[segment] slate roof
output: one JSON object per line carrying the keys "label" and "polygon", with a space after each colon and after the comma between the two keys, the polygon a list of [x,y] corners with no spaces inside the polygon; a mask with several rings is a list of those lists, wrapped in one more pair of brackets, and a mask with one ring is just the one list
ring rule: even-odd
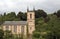
{"label": "slate roof", "polygon": [[27,21],[6,21],[1,25],[26,25],[27,23]]}

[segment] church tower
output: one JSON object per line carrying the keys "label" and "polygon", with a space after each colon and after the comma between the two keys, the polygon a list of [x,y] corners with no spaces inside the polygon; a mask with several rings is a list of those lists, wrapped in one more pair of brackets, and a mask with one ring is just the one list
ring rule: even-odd
{"label": "church tower", "polygon": [[28,29],[28,34],[32,34],[35,29],[35,13],[34,10],[35,12],[34,8],[33,11],[29,11],[29,9],[27,9],[27,17]]}

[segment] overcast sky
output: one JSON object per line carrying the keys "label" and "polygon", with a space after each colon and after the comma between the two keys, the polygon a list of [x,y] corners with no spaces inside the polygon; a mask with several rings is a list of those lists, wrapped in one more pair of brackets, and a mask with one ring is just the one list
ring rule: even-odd
{"label": "overcast sky", "polygon": [[26,12],[27,6],[28,6],[30,10],[32,10],[34,6],[36,10],[37,9],[43,9],[45,12],[50,13],[54,12],[60,9],[60,0],[0,0],[0,14],[3,12],[9,12],[13,11],[17,12],[21,11]]}

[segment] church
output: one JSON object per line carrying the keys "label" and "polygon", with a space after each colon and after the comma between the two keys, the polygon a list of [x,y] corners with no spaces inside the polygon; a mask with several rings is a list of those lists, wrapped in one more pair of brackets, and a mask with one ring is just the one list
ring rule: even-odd
{"label": "church", "polygon": [[27,35],[27,32],[29,34],[33,34],[33,32],[35,29],[35,15],[34,8],[32,11],[28,9],[27,10],[27,21],[6,21],[2,24],[3,28],[3,30],[8,30],[12,32],[12,34],[20,34]]}

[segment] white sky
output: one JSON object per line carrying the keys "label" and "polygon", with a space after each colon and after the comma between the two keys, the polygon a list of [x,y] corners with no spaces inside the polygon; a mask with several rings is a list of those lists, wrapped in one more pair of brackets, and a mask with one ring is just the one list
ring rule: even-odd
{"label": "white sky", "polygon": [[13,11],[17,12],[21,11],[26,12],[27,6],[28,6],[30,10],[32,10],[34,6],[36,10],[37,9],[42,9],[48,13],[48,12],[51,13],[56,11],[60,9],[60,0],[0,0],[0,14],[3,12],[9,12]]}

